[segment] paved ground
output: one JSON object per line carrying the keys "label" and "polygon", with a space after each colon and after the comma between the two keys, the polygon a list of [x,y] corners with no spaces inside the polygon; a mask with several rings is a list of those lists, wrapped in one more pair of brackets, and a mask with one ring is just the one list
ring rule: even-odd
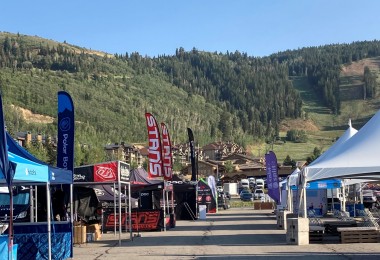
{"label": "paved ground", "polygon": [[186,221],[178,221],[176,228],[163,232],[148,232],[140,233],[142,237],[136,237],[131,241],[126,241],[130,234],[122,234],[123,239],[119,247],[118,235],[110,234],[103,234],[102,240],[74,246],[74,260],[110,259],[116,260],[121,259],[214,259],[252,259],[258,257],[266,259],[303,259],[307,257],[307,259],[359,259],[363,260],[380,259],[380,243],[350,244],[341,244],[337,241],[332,240],[324,244],[312,244],[304,246],[286,245],[286,232],[276,228],[276,219],[271,210],[236,209],[232,208],[212,215],[207,215],[206,220]]}

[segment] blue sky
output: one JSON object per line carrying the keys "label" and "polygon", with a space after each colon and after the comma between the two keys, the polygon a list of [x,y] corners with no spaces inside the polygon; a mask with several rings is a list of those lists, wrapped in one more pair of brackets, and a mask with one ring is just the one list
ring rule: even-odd
{"label": "blue sky", "polygon": [[45,38],[68,43],[95,50],[104,51],[112,54],[137,52],[151,57],[164,54],[173,55],[176,48],[182,47],[188,51],[194,47],[199,50],[214,52],[238,51],[247,53],[251,56],[263,56],[290,49],[337,43],[349,43],[356,41],[380,39],[380,1],[376,0],[231,0],[112,0],[105,1],[71,0],[60,1],[41,0],[19,0],[1,2],[0,31],[39,36]]}

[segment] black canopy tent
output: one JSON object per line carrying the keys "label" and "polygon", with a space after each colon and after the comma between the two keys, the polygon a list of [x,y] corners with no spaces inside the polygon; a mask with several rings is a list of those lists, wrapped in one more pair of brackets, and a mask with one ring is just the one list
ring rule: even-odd
{"label": "black canopy tent", "polygon": [[[114,222],[114,231],[116,235],[116,227],[119,226],[119,245],[121,245],[122,221],[122,199],[124,199],[127,206],[126,211],[130,214],[127,216],[131,216],[131,186],[129,181],[130,173],[129,164],[121,161],[109,161],[111,162],[106,162],[89,165],[81,166],[74,168],[74,187],[91,187],[93,188],[100,185],[105,186],[113,187],[114,216],[118,216],[118,223]],[[131,217],[125,219],[125,225],[131,227]],[[132,229],[129,227],[130,239],[132,239]],[[121,191],[124,190],[124,194],[115,191]],[[119,212],[115,212],[117,208]]]}
{"label": "black canopy tent", "polygon": [[[173,175],[172,180],[165,183],[172,184],[173,189],[171,207],[172,205],[172,214],[175,214],[175,219],[182,220],[193,220],[197,218],[196,212],[197,212],[197,181],[185,181],[181,179],[176,175]],[[151,197],[155,194],[151,191],[163,189],[164,185],[164,181],[159,179],[150,179],[147,172],[142,168],[138,168],[131,171],[131,184],[132,194],[142,194],[146,196],[139,196],[142,208],[158,207],[158,204],[153,205],[154,201],[157,201],[157,195],[151,199]]]}
{"label": "black canopy tent", "polygon": [[177,220],[195,220],[197,217],[197,181],[187,181],[180,179],[177,175],[173,175],[172,179],[170,182],[173,186],[174,193],[175,209],[175,215]]}
{"label": "black canopy tent", "polygon": [[[137,213],[141,213],[142,211],[153,210],[161,209],[163,211],[160,214],[160,219],[158,223],[157,229],[162,227],[165,231],[167,226],[167,222],[166,215],[174,215],[173,196],[173,187],[170,183],[166,182],[162,179],[157,178],[155,179],[149,178],[147,171],[143,168],[139,167],[132,170],[130,179],[131,183],[132,196],[139,200],[139,207]],[[139,217],[137,217],[138,221],[140,221]],[[170,195],[170,201],[169,198],[169,193]]]}

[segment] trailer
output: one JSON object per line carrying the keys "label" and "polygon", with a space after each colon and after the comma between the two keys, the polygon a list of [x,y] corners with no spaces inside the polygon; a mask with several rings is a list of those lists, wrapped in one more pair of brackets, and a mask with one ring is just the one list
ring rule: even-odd
{"label": "trailer", "polygon": [[231,195],[238,195],[238,183],[224,183],[224,186],[223,186],[225,194],[227,192]]}

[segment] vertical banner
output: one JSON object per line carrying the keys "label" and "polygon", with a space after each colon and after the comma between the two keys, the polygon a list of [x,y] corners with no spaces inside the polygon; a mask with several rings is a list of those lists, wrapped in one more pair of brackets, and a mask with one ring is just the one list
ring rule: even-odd
{"label": "vertical banner", "polygon": [[172,178],[172,172],[173,160],[172,155],[171,142],[169,133],[168,129],[165,124],[166,123],[161,123],[162,144],[163,166],[164,174],[164,179],[167,180],[171,180]]}
{"label": "vertical banner", "polygon": [[[74,168],[74,140],[75,130],[74,111],[74,107],[73,102],[71,96],[67,92],[63,91],[58,91],[58,126],[57,149],[57,167],[65,169],[71,171],[71,175],[70,177],[73,184]],[[70,223],[73,230],[73,202],[72,204],[73,195],[73,189],[72,185],[62,185],[65,195],[65,203],[67,206],[67,198],[69,198],[70,204]],[[73,243],[71,243],[71,250],[70,257],[73,257]],[[71,241],[73,241],[73,231],[72,229],[71,235]]]}
{"label": "vertical banner", "polygon": [[268,194],[278,205],[280,202],[280,195],[279,186],[278,169],[277,160],[276,156],[273,151],[270,151],[269,153],[265,155],[266,164],[267,182],[268,190]]}
{"label": "vertical banner", "polygon": [[149,155],[148,157],[149,161],[148,166],[149,164],[148,174],[150,178],[164,177],[163,176],[163,171],[162,152],[160,134],[159,128],[157,124],[156,120],[153,115],[149,113],[145,113],[146,120],[148,133],[149,145]]}
{"label": "vertical banner", "polygon": [[194,137],[192,130],[189,128],[187,128],[188,132],[189,141],[190,147],[190,154],[192,170],[192,174],[191,181],[197,181],[197,171],[195,155]]}
{"label": "vertical banner", "polygon": [[63,91],[58,91],[58,132],[57,155],[57,167],[65,169],[74,172],[74,112],[74,108],[73,103],[71,97],[68,93]]}
{"label": "vertical banner", "polygon": [[202,179],[198,182],[197,187],[197,201],[199,205],[206,205],[206,209],[207,213],[216,213],[217,211],[217,204],[216,197],[214,197],[212,190],[212,188],[207,184],[205,180]]}

